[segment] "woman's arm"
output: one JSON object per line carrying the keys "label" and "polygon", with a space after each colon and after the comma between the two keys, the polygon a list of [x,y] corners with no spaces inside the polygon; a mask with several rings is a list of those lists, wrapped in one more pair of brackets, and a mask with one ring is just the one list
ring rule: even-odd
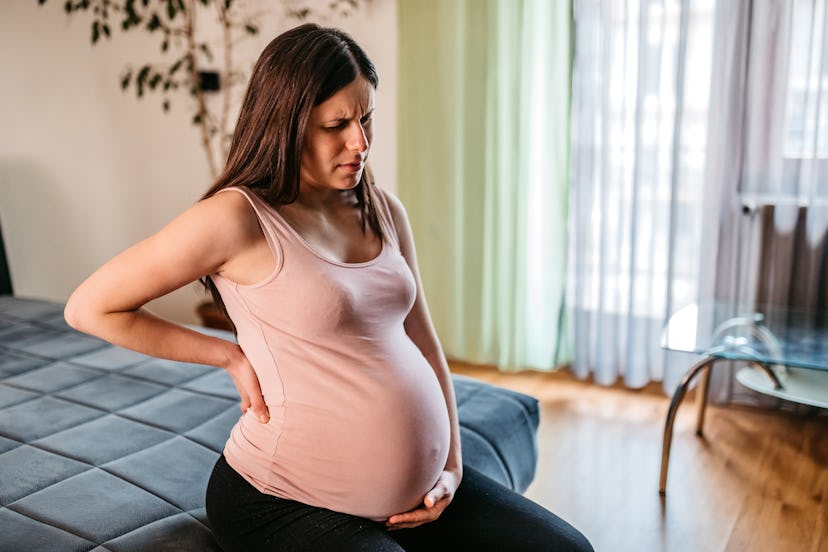
{"label": "woman's arm", "polygon": [[231,374],[242,399],[242,410],[252,407],[258,418],[266,422],[268,416],[255,373],[238,345],[222,339],[206,335],[159,318],[143,308],[146,303],[194,281],[207,274],[220,271],[263,238],[257,219],[246,199],[239,194],[223,193],[201,201],[180,215],[156,234],[122,252],[98,269],[73,292],[66,305],[65,318],[72,327],[123,347],[156,357],[223,367]]}
{"label": "woman's arm", "polygon": [[420,350],[436,374],[444,395],[450,420],[451,438],[449,454],[440,483],[426,495],[424,502],[428,510],[438,509],[436,516],[429,518],[417,513],[423,510],[417,510],[389,518],[389,526],[395,528],[412,527],[436,518],[451,500],[462,477],[462,463],[459,426],[455,396],[448,364],[430,317],[419,273],[413,236],[405,210],[400,201],[389,193],[385,192],[399,239],[401,252],[414,276],[417,290],[415,302],[405,321],[405,331]]}

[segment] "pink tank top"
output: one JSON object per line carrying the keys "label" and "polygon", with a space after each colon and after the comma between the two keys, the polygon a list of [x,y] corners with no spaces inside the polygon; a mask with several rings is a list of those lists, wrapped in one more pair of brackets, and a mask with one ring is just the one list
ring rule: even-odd
{"label": "pink tank top", "polygon": [[241,285],[215,274],[211,274],[237,330],[239,344],[256,371],[272,419],[261,425],[250,410],[234,425],[223,452],[229,464],[261,492],[379,521],[418,506],[437,480],[448,458],[450,435],[448,412],[439,382],[424,356],[404,331],[403,323],[415,300],[416,288],[413,276],[401,253],[387,203],[381,190],[378,212],[386,236],[379,256],[365,263],[339,263],[319,254],[264,199],[244,188],[227,188],[243,194],[253,206],[277,264],[273,273],[255,285]]}

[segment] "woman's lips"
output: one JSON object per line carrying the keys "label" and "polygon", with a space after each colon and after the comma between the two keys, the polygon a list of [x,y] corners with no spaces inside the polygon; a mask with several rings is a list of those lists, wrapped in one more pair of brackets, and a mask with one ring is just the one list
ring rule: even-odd
{"label": "woman's lips", "polygon": [[350,163],[346,164],[342,164],[339,166],[349,172],[355,173],[360,171],[363,167],[362,163]]}

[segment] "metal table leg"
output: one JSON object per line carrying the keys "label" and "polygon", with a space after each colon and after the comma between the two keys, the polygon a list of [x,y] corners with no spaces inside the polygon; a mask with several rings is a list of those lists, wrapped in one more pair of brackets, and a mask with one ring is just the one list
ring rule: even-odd
{"label": "metal table leg", "polygon": [[[715,361],[724,359],[712,356],[704,356],[686,372],[672,397],[668,412],[664,431],[659,484],[659,494],[664,495],[666,491],[666,484],[674,421],[680,404],[694,379],[701,373],[701,378],[698,390],[698,406],[696,434],[702,437],[704,419],[709,393],[709,383],[712,366]],[[753,363],[763,371],[774,384],[775,388],[779,389],[783,387],[778,377],[768,364],[757,361]]]}
{"label": "metal table leg", "polygon": [[709,365],[702,369],[701,378],[697,392],[698,411],[697,412],[697,424],[696,433],[699,437],[703,435],[703,428],[705,413],[709,395],[709,385],[711,374],[711,366]]}
{"label": "metal table leg", "polygon": [[[695,364],[686,372],[673,395],[668,411],[664,432],[659,483],[659,493],[664,495],[666,490],[666,484],[674,421],[676,416],[677,410],[692,382],[701,370],[709,369],[718,358],[710,356],[706,356],[700,360]],[[703,419],[704,404],[701,404],[700,418]],[[706,403],[706,389],[704,389],[704,403]]]}

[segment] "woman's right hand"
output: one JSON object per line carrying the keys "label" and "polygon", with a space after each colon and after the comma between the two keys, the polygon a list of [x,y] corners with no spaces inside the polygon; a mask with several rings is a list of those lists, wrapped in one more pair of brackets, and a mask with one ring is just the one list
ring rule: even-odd
{"label": "woman's right hand", "polygon": [[270,420],[269,412],[265,403],[258,378],[251,364],[239,346],[235,344],[235,352],[229,360],[225,368],[230,375],[239,393],[241,400],[240,410],[245,414],[250,408],[260,423],[266,423]]}
{"label": "woman's right hand", "polygon": [[[90,275],[73,293],[67,302],[65,317],[70,326],[119,346],[160,358],[222,367],[229,372],[240,395],[242,411],[252,409],[258,419],[264,423],[270,419],[256,374],[240,347],[224,339],[204,334],[158,317],[143,307],[146,303],[207,275],[225,271],[230,263],[244,257],[245,263],[236,263],[228,274],[233,279],[256,280],[262,272],[272,271],[272,259],[262,260],[257,248],[266,241],[252,206],[240,193],[221,193],[199,202],[177,217],[160,231],[116,256]],[[258,264],[249,258],[259,259]]]}

